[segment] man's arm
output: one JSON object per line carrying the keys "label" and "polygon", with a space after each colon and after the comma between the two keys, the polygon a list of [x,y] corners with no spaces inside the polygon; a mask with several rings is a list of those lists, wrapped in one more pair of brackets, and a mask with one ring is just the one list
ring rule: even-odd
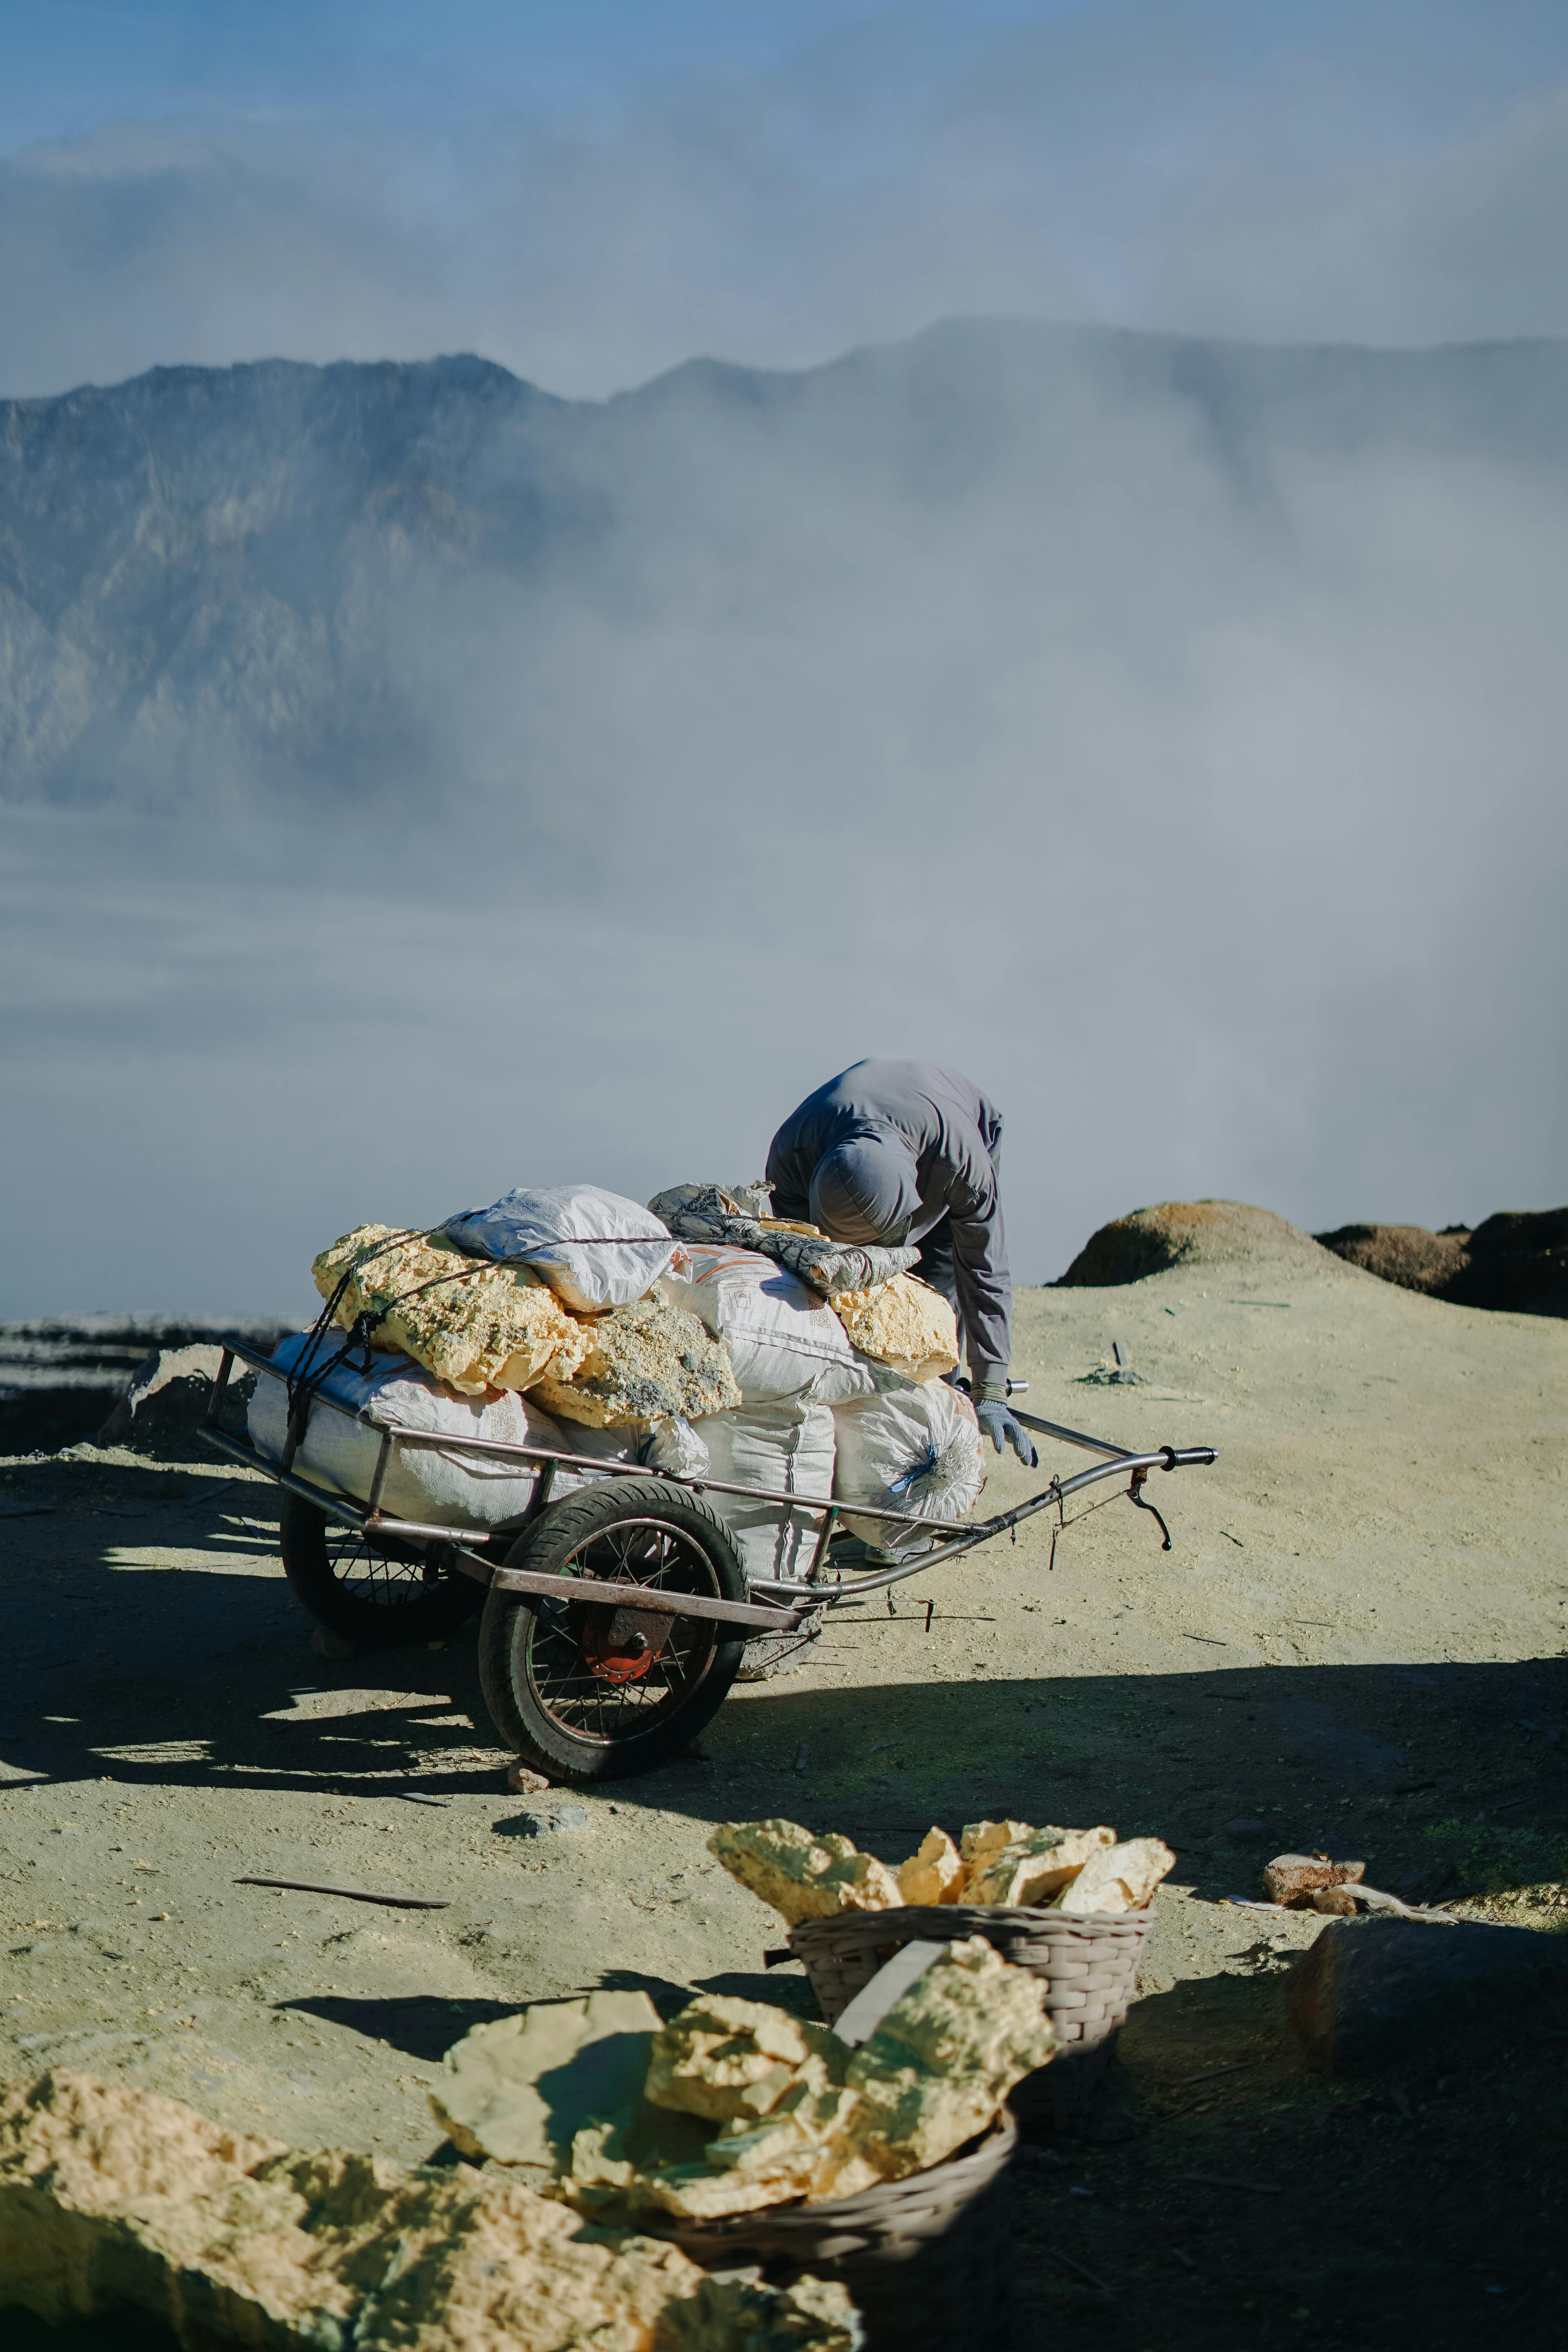
{"label": "man's arm", "polygon": [[1011,1356],[1012,1285],[1007,1263],[1004,1219],[994,1179],[987,1192],[966,1215],[956,1206],[950,1212],[956,1290],[966,1333],[966,1350],[971,1379],[976,1385],[1005,1380]]}

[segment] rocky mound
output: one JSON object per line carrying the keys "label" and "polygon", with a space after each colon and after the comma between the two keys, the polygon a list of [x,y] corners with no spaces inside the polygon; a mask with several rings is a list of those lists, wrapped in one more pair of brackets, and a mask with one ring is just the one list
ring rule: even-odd
{"label": "rocky mound", "polygon": [[[134,1390],[163,1389],[172,1374],[160,1371],[160,1353],[181,1350],[200,1354],[204,1379],[216,1367],[219,1339],[232,1333],[269,1349],[291,1327],[275,1318],[106,1315],[37,1318],[0,1326],[0,1454],[54,1449],[94,1437]],[[103,1443],[126,1442],[127,1429],[119,1423]],[[173,1368],[175,1373],[198,1370],[195,1362]]]}
{"label": "rocky mound", "polygon": [[1436,1233],[1415,1226],[1352,1224],[1315,1236],[1325,1249],[1384,1279],[1454,1303],[1488,1309],[1568,1317],[1568,1207],[1550,1211],[1498,1213],[1469,1233],[1457,1227]]}
{"label": "rocky mound", "polygon": [[1386,1281],[1430,1295],[1445,1297],[1455,1276],[1468,1264],[1469,1233],[1458,1229],[1436,1233],[1419,1226],[1351,1224],[1314,1236],[1321,1245],[1342,1258]]}
{"label": "rocky mound", "polygon": [[1134,1282],[1179,1265],[1246,1263],[1301,1266],[1324,1260],[1325,1253],[1314,1239],[1273,1213],[1241,1202],[1207,1200],[1192,1202],[1169,1202],[1139,1209],[1099,1229],[1059,1279],[1060,1286],[1109,1286]]}

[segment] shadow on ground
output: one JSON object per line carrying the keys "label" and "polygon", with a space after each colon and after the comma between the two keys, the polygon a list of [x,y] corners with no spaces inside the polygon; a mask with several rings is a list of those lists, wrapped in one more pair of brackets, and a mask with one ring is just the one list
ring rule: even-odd
{"label": "shadow on ground", "polygon": [[[1567,1658],[1504,1663],[1226,1667],[1210,1672],[805,1687],[786,1677],[728,1704],[704,1736],[708,1761],[683,1761],[609,1791],[628,1810],[682,1811],[701,1821],[784,1813],[897,1857],[931,1825],[1005,1812],[1068,1822],[1110,1819],[1123,1835],[1159,1832],[1179,1849],[1181,1874],[1205,1895],[1255,1891],[1258,1864],[1277,1850],[1336,1844],[1366,1858],[1373,1880],[1424,1897],[1562,1877],[1568,1858]],[[270,1488],[123,1462],[24,1465],[6,1472],[0,1509],[15,1514],[6,1525],[6,1585],[26,1591],[0,1727],[4,1760],[58,1780],[108,1774],[119,1782],[352,1793],[416,1782],[426,1794],[495,1789],[499,1754],[479,1690],[471,1622],[445,1643],[324,1662],[310,1654],[309,1625],[276,1570],[277,1496]],[[137,1564],[155,1546],[199,1545],[210,1568]],[[900,1671],[919,1632],[902,1629]]]}
{"label": "shadow on ground", "polygon": [[517,2015],[517,2001],[479,1999],[446,1999],[431,1996],[363,1998],[321,1995],[278,2002],[278,2011],[312,2016],[402,2051],[419,2061],[438,2062],[454,2043],[475,2026]]}

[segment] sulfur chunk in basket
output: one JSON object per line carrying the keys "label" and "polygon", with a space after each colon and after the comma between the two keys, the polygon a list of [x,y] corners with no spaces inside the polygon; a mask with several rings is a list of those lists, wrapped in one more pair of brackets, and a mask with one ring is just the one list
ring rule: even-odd
{"label": "sulfur chunk in basket", "polygon": [[346,1330],[365,1311],[377,1317],[373,1344],[409,1355],[444,1384],[465,1395],[481,1395],[488,1390],[529,1390],[549,1365],[559,1378],[570,1378],[583,1353],[583,1327],[563,1310],[550,1289],[525,1267],[510,1267],[468,1257],[445,1240],[416,1234],[396,1240],[385,1225],[364,1224],[341,1238],[313,1260],[312,1276],[322,1298],[330,1298],[346,1273],[350,1276],[334,1317]]}
{"label": "sulfur chunk in basket", "polygon": [[1008,1819],[999,1822],[985,1821],[966,1825],[961,1832],[959,1853],[971,1878],[985,1868],[993,1858],[1007,1846],[1033,1834],[1032,1825],[1025,1822]]}
{"label": "sulfur chunk in basket", "polygon": [[826,2026],[744,1998],[705,1993],[700,1995],[655,2037],[646,2083],[647,2097],[658,2105],[726,2124],[738,2119],[749,2123],[771,2112],[787,2092],[804,2078],[819,2090],[842,2080],[849,2049]]}
{"label": "sulfur chunk in basket", "polygon": [[1091,1856],[1056,1899],[1055,1907],[1068,1914],[1118,1914],[1146,1907],[1162,1880],[1174,1865],[1176,1855],[1158,1838],[1145,1837],[1110,1845]]}
{"label": "sulfur chunk in basket", "polygon": [[853,2056],[847,2071],[847,2086],[860,2095],[845,2128],[846,2178],[857,2158],[882,2180],[899,2179],[942,2162],[990,2123],[1016,2081],[1054,2057],[1058,2035],[1044,2011],[1044,1986],[1034,1975],[1008,1964],[983,1937],[957,1940],[901,1997]]}
{"label": "sulfur chunk in basket", "polygon": [[960,1901],[964,1887],[965,1866],[951,1838],[939,1827],[932,1827],[913,1855],[899,1867],[897,1874],[902,1902],[911,1906],[931,1906]]}
{"label": "sulfur chunk in basket", "polygon": [[830,1832],[818,1839],[799,1824],[776,1819],[759,1822],[721,1824],[709,1842],[709,1849],[729,1872],[794,1926],[808,1919],[828,1917],[848,1910],[879,1910],[898,1906],[903,1900],[897,1877],[874,1856],[859,1853],[848,1839]]}
{"label": "sulfur chunk in basket", "polygon": [[971,1871],[963,1898],[977,1905],[1035,1906],[1051,1898],[1079,1874],[1098,1854],[1115,1846],[1115,1830],[1106,1825],[1076,1832],[1047,1825],[986,1853]]}

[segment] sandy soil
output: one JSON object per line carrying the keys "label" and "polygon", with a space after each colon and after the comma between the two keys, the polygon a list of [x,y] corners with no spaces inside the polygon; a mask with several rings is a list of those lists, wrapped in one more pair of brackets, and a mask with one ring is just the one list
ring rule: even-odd
{"label": "sandy soil", "polygon": [[[512,1798],[477,1690],[470,1630],[444,1646],[329,1664],[316,1659],[277,1561],[274,1489],[222,1467],[95,1453],[0,1465],[1,1579],[11,1628],[0,1738],[5,2072],[65,2063],[153,2085],[242,2127],[421,2158],[437,2139],[424,2094],[442,2051],[468,2026],[532,1999],[602,1984],[644,1986],[671,2003],[696,1984],[806,2001],[798,1970],[762,1971],[778,1924],[709,1862],[703,1843],[714,1820],[779,1813],[848,1833],[896,1862],[928,1825],[1001,1813],[1164,1834],[1180,1852],[1123,2053],[1121,2100],[1153,2123],[1137,2147],[1144,2173],[1166,2134],[1230,2126],[1346,2097],[1308,2084],[1279,2030],[1279,1968],[1322,1923],[1236,1909],[1272,1852],[1338,1843],[1381,1885],[1466,1894],[1490,1914],[1561,1925],[1568,1829],[1561,1727],[1568,1680],[1568,1323],[1465,1310],[1395,1289],[1322,1255],[1172,1271],[1122,1289],[1020,1293],[1016,1362],[1041,1414],[1128,1442],[1215,1443],[1219,1464],[1152,1480],[1175,1542],[1119,1499],[1056,1538],[1042,1515],[1018,1535],[836,1622],[802,1674],[733,1693],[692,1760],[598,1796],[565,1792],[586,1822],[527,1834],[552,1801]],[[1238,2297],[1210,2248],[1212,2295],[1170,2341],[1250,2345],[1284,2286]],[[405,1912],[236,1885],[248,1871],[445,1897],[446,1911]],[[1106,2299],[1051,2261],[1076,2160],[1030,2175],[1045,2215],[1044,2297]],[[1196,2099],[1182,2084],[1240,2046],[1246,2080]],[[988,1503],[1020,1500],[1038,1482],[1009,1462],[993,1471]],[[1104,1384],[1114,1339],[1145,1384]],[[1159,2325],[1169,2334],[1174,2271],[1159,2272]],[[1111,2147],[1083,2162],[1133,2163]]]}

